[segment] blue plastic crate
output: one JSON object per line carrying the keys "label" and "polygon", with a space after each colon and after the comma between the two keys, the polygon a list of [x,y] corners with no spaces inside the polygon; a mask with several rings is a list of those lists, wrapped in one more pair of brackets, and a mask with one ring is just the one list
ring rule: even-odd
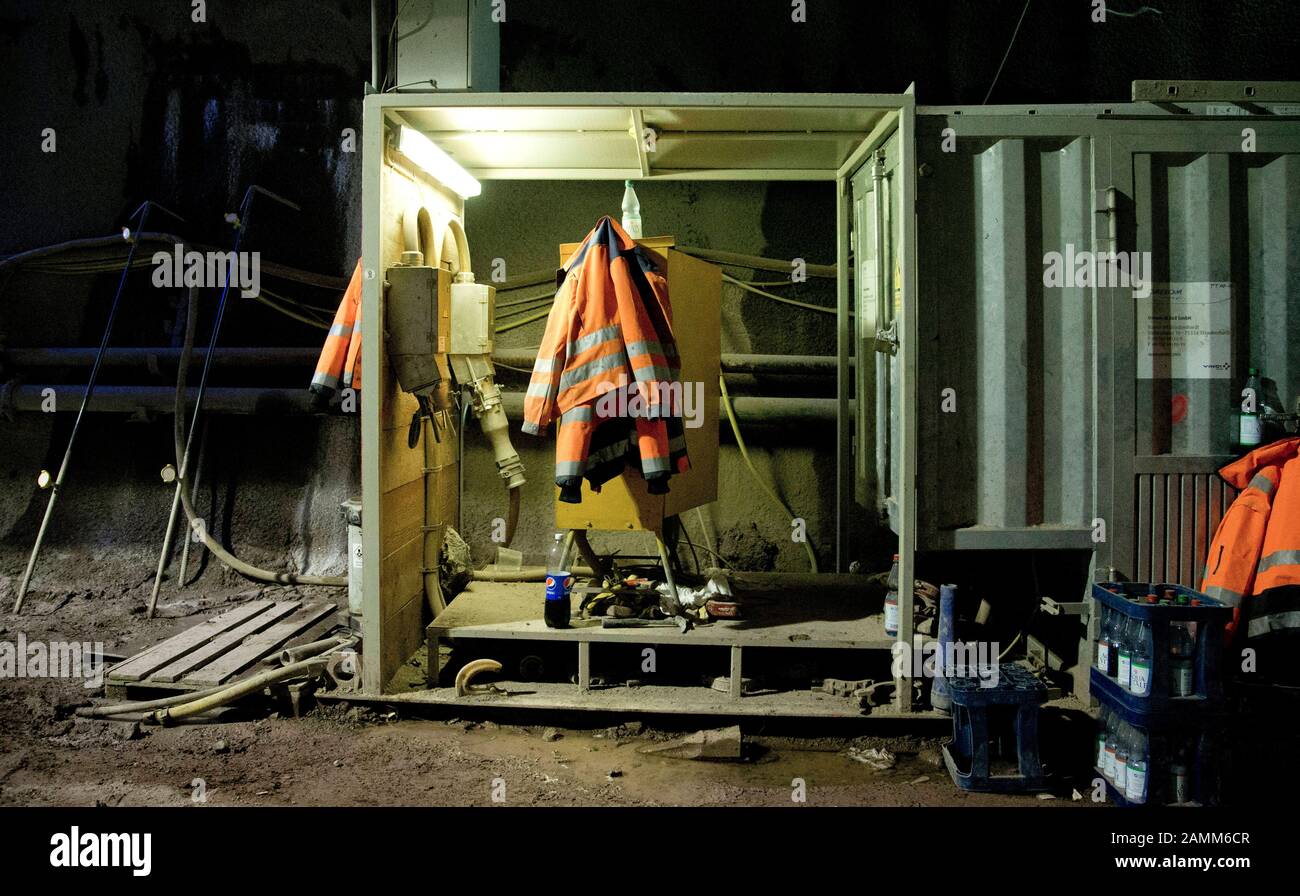
{"label": "blue plastic crate", "polygon": [[[977,677],[955,677],[947,679],[952,701],[953,739],[943,747],[944,762],[954,783],[965,791],[1022,793],[1046,790],[1048,785],[1039,756],[1039,709],[1047,696],[1046,687],[1030,672],[1018,664],[1001,664],[998,668],[997,684],[991,687]],[[1015,740],[1014,771],[999,775],[994,768],[995,755],[990,749],[990,739],[1002,732]],[[999,722],[1008,730],[997,732]]]}
{"label": "blue plastic crate", "polygon": [[[1219,803],[1221,789],[1219,768],[1220,750],[1215,732],[1193,722],[1175,725],[1165,723],[1149,728],[1126,719],[1145,733],[1149,746],[1147,799],[1143,802],[1131,801],[1105,776],[1100,767],[1094,766],[1096,777],[1104,782],[1107,799],[1121,807],[1147,807],[1176,805],[1199,806],[1213,806]],[[1180,747],[1182,751],[1183,800],[1179,801],[1175,796],[1174,771]]]}
{"label": "blue plastic crate", "polygon": [[[1221,708],[1224,696],[1222,675],[1220,670],[1225,626],[1232,618],[1232,609],[1195,590],[1173,583],[1095,583],[1091,591],[1098,606],[1130,618],[1140,619],[1151,624],[1153,653],[1151,692],[1145,696],[1134,695],[1096,668],[1094,647],[1091,679],[1093,696],[1117,704],[1137,713],[1190,712],[1214,712]],[[1181,697],[1171,695],[1168,663],[1169,625],[1174,622],[1191,622],[1196,624],[1193,694]],[[1153,592],[1163,596],[1169,590],[1201,602],[1201,606],[1164,606],[1135,602],[1127,597],[1143,598]],[[1124,596],[1113,594],[1109,588],[1118,588]]]}

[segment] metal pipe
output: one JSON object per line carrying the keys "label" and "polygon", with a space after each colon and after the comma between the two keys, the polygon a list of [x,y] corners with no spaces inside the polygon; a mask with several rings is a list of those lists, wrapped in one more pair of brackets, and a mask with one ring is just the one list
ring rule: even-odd
{"label": "metal pipe", "polygon": [[[722,373],[787,375],[834,376],[837,369],[837,358],[833,355],[794,355],[725,353],[720,356]],[[532,369],[536,356],[536,350],[524,349],[497,349],[493,354],[493,361],[519,368]],[[854,364],[856,359],[850,357],[850,366]]]}
{"label": "metal pipe", "polygon": [[[205,409],[213,412],[233,414],[326,415],[313,407],[311,395],[305,388],[209,387],[204,394]],[[175,388],[163,386],[100,386],[95,391],[95,411],[117,413],[134,413],[143,410],[169,414],[174,406]],[[55,409],[64,410],[81,395],[82,386],[73,384],[23,384],[10,387],[6,404],[9,409],[26,412],[41,411],[47,402],[47,392],[55,395]],[[186,402],[192,402],[197,398],[198,390],[190,387],[186,392]]]}
{"label": "metal pipe", "polygon": [[[217,349],[213,355],[213,366],[233,367],[237,366],[270,367],[302,365],[313,367],[320,353],[319,348],[303,347],[235,347]],[[79,367],[93,364],[97,353],[92,347],[19,347],[0,350],[0,360],[10,367]],[[151,363],[174,365],[179,362],[181,348],[141,346],[109,348],[102,357],[101,366],[120,367],[147,365]],[[207,360],[207,350],[196,349],[193,354],[196,359]]]}
{"label": "metal pipe", "polygon": [[[203,469],[208,437],[209,422],[205,419],[202,425],[203,429],[200,439],[199,450],[196,461],[194,479],[191,497],[191,503],[197,503],[199,498],[199,485]],[[187,537],[182,540],[182,550],[177,580],[179,587],[184,587],[187,577],[190,549],[195,540],[193,537]]]}
{"label": "metal pipe", "polygon": [[[66,446],[64,455],[52,486],[51,493],[24,572],[13,609],[15,614],[21,611],[60,490],[64,483],[81,423],[94,393],[103,358],[109,343],[126,284],[139,244],[137,239],[132,241],[119,280],[88,380]],[[179,219],[175,214],[147,199],[131,216],[130,221],[139,216],[140,230],[144,230],[150,210],[156,206],[162,211]],[[132,231],[128,228],[123,228],[123,239],[131,239]]]}
{"label": "metal pipe", "polygon": [[[837,403],[835,399],[741,396],[730,399],[739,421],[759,425],[765,424],[834,423],[836,419]],[[502,399],[504,412],[513,417],[523,412],[524,392],[502,392]],[[850,400],[848,413],[853,414],[856,402]]]}

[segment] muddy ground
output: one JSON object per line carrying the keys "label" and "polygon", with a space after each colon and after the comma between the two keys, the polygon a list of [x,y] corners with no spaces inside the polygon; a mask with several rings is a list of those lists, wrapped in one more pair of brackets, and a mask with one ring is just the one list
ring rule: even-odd
{"label": "muddy ground", "polygon": [[[0,805],[339,805],[706,806],[795,806],[800,789],[809,805],[1089,805],[1089,800],[1072,801],[1068,785],[1052,799],[967,794],[954,787],[942,765],[939,738],[917,736],[802,739],[748,731],[747,759],[738,763],[710,763],[649,756],[640,750],[681,733],[648,727],[635,718],[595,730],[567,730],[472,719],[405,718],[391,712],[323,704],[301,719],[273,715],[167,729],[77,718],[72,709],[98,694],[76,681],[43,678],[0,678]],[[1,591],[0,640],[96,640],[108,654],[127,655],[262,592],[243,583],[167,598],[161,619],[144,618],[149,582],[99,590],[32,594],[22,617],[7,613],[13,582]],[[880,771],[850,757],[850,748],[883,747],[897,754],[897,765]]]}

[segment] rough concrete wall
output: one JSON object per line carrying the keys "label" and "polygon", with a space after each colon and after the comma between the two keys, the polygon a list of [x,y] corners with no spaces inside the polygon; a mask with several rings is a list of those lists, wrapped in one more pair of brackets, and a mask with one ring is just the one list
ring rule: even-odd
{"label": "rough concrete wall", "polygon": [[[0,9],[0,90],[6,139],[0,142],[0,169],[6,173],[0,254],[113,230],[144,197],[165,202],[188,219],[186,237],[220,245],[230,239],[220,215],[234,208],[248,183],[259,182],[304,204],[304,213],[266,212],[254,246],[278,261],[337,275],[346,275],[359,247],[359,157],[338,152],[342,128],[359,126],[362,83],[369,75],[369,7],[362,1],[228,0],[207,3],[208,22],[193,23],[188,3],[17,0]],[[1023,6],[1018,0],[868,4],[808,4],[808,23],[794,26],[786,0],[746,3],[743,16],[726,4],[668,0],[639,6],[633,23],[609,3],[568,3],[562,16],[551,3],[510,3],[502,35],[502,85],[505,90],[784,91],[897,91],[914,81],[925,104],[982,101]],[[1034,3],[991,99],[996,103],[1124,100],[1134,77],[1288,79],[1300,45],[1292,0],[1197,4],[1167,1],[1154,13],[1092,25],[1086,3],[1071,11]],[[331,569],[343,545],[334,502],[355,489],[355,422],[222,418],[212,431],[212,472],[221,531],[252,559]],[[148,574],[168,504],[156,474],[169,455],[169,420],[133,424],[110,416],[91,420],[52,531],[48,573],[84,583],[118,562],[123,577]],[[824,261],[831,259],[830,197],[822,186],[652,184],[643,188],[647,231],[670,232],[686,243]],[[553,264],[555,242],[580,237],[599,214],[616,210],[618,187],[586,184],[560,201],[554,187],[491,184],[469,213],[477,260],[506,257],[515,273]],[[10,345],[95,345],[116,279],[19,274],[0,280],[0,335]],[[0,424],[0,573],[19,572],[44,504],[31,485],[39,468],[56,466],[70,419],[27,416]],[[762,468],[806,520],[825,561],[830,533],[830,433],[753,432]],[[725,350],[830,352],[830,321],[727,292]],[[805,560],[776,523],[729,446],[723,447],[718,528],[759,529],[747,542],[755,565],[764,565],[765,544],[780,544],[779,566],[797,570]],[[176,296],[135,292],[119,323],[118,344],[175,344]],[[246,304],[231,316],[224,344],[313,345],[322,334]],[[466,527],[483,557],[488,546],[485,520],[498,512],[497,480],[485,452],[471,439]],[[533,551],[545,520],[550,445],[517,437],[532,476],[520,546]],[[58,153],[40,153],[41,130],[57,129]],[[532,330],[502,338],[502,345],[536,345]],[[299,385],[310,375],[306,370],[278,381],[242,385]],[[337,296],[307,293],[320,306],[336,303]],[[114,381],[166,383],[148,375]],[[85,371],[64,371],[62,381],[76,382]]]}
{"label": "rough concrete wall", "polygon": [[[824,264],[834,262],[834,187],[828,183],[690,183],[654,182],[637,185],[645,235],[673,235],[678,244]],[[476,272],[488,272],[496,258],[504,260],[508,277],[557,267],[559,243],[580,240],[603,213],[618,217],[624,185],[616,182],[485,182],[483,195],[467,203],[467,225]],[[803,520],[824,569],[834,562],[834,426],[791,430],[781,427],[741,425],[757,469]],[[790,522],[764,497],[735,448],[724,420],[718,502],[708,509],[710,531],[721,539],[722,554],[749,568],[806,569],[809,564],[803,546],[792,541]],[[831,354],[835,345],[835,317],[781,305],[724,283],[722,325],[724,353]],[[554,436],[542,439],[521,435],[516,421],[511,435],[527,466],[529,478],[515,547],[539,563],[553,533]],[[481,560],[491,554],[491,521],[503,514],[503,495],[484,441],[471,430],[467,443],[463,523],[466,535]],[[728,376],[732,394],[806,394],[833,398],[833,379],[808,384]],[[813,279],[781,294],[829,307],[834,304],[834,281]],[[500,348],[534,348],[540,341],[544,320],[500,334]],[[654,550],[648,535],[596,537],[596,546],[643,553]],[[685,520],[691,542],[705,544],[698,517],[692,512]],[[509,389],[525,389],[527,376],[503,370],[500,378]],[[782,274],[761,271],[755,279],[780,280]],[[519,291],[530,295],[547,290],[541,287]],[[748,273],[727,269],[747,280]]]}
{"label": "rough concrete wall", "polygon": [[[190,3],[78,3],[9,2],[0,14],[0,41],[6,62],[0,74],[7,139],[0,143],[0,170],[6,171],[5,213],[0,222],[0,255],[75,238],[111,234],[143,199],[152,197],[187,219],[184,224],[155,213],[148,229],[174,231],[190,241],[228,247],[232,235],[222,216],[236,208],[248,184],[259,183],[303,205],[302,215],[264,203],[255,208],[246,247],[269,259],[338,277],[346,274],[359,249],[360,156],[339,151],[343,128],[359,127],[361,85],[369,73],[369,11],[366,3],[208,3],[206,23],[192,22]],[[346,544],[336,504],[358,490],[356,420],[218,416],[211,419],[200,503],[215,533],[245,559],[280,569],[339,572]],[[91,415],[83,427],[34,582],[37,588],[65,583],[93,588],[151,579],[172,497],[157,475],[172,456],[170,414],[151,421],[127,421],[124,415]],[[21,271],[0,274],[0,331],[6,346],[92,346],[98,344],[118,275],[62,276]],[[34,486],[39,469],[57,470],[74,415],[25,414],[0,425],[0,573],[15,586],[49,496]],[[114,345],[177,345],[180,294],[153,288],[143,270],[131,279],[114,332]],[[319,345],[324,331],[289,320],[249,301],[234,299],[223,330],[221,345]],[[306,387],[311,368],[248,372],[217,369],[212,385]],[[88,368],[15,370],[5,365],[0,381],[19,375],[29,382],[84,383]],[[104,384],[170,385],[175,371],[105,369]],[[337,304],[338,293],[263,279],[266,286],[321,307]],[[198,338],[205,341],[217,294],[204,294]],[[43,129],[54,128],[57,152],[40,152]],[[221,564],[206,562],[203,572],[221,574]]]}

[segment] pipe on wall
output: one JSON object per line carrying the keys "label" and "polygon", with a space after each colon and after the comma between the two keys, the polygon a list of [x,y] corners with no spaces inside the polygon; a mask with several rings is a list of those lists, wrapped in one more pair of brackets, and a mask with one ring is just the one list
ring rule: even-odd
{"label": "pipe on wall", "polygon": [[[320,415],[320,411],[313,407],[312,396],[306,388],[214,388],[210,387],[205,391],[204,408],[213,412],[233,414],[275,414],[287,416]],[[11,382],[0,388],[0,411],[50,412],[75,411],[85,388],[84,384],[15,384]],[[93,411],[123,413],[146,411],[168,414],[173,413],[176,389],[168,386],[96,386]],[[197,388],[186,389],[186,402],[192,402],[197,395]]]}
{"label": "pipe on wall", "polygon": [[[309,369],[313,368],[320,353],[319,348],[303,347],[231,347],[216,349],[213,358],[213,366],[233,366],[270,367],[302,365]],[[20,347],[0,350],[0,361],[11,367],[71,367],[88,366],[93,362],[96,351],[91,347]],[[110,347],[105,354],[102,365],[120,367],[146,365],[153,363],[175,365],[179,360],[182,351],[179,347]],[[192,354],[193,360],[202,361],[206,355],[206,349],[196,349]]]}
{"label": "pipe on wall", "polygon": [[[836,400],[795,397],[774,397],[743,396],[731,398],[731,403],[739,421],[757,425],[772,424],[830,424],[836,420]],[[524,405],[524,392],[502,392],[503,407],[507,414],[514,418],[522,414]],[[853,412],[854,402],[850,401],[850,413]]]}
{"label": "pipe on wall", "polygon": [[[725,353],[720,356],[722,373],[745,373],[752,374],[830,376],[836,373],[836,357],[827,355],[790,355]],[[498,349],[493,353],[493,360],[513,367],[532,369],[536,354],[534,350]]]}

